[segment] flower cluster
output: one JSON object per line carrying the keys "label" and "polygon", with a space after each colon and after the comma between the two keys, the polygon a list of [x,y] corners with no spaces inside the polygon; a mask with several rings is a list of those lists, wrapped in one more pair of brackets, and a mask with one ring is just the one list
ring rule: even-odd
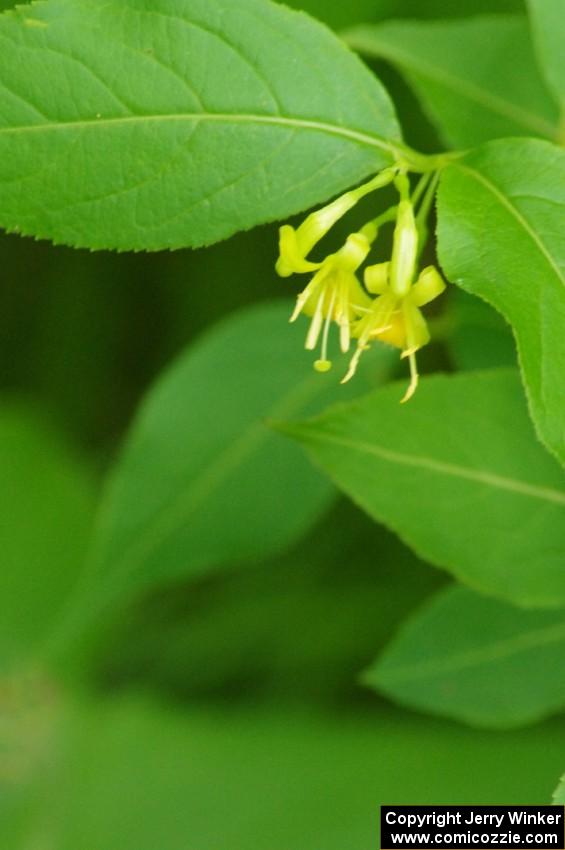
{"label": "flower cluster", "polygon": [[[413,395],[418,383],[416,352],[429,341],[430,335],[421,308],[443,292],[445,284],[435,266],[429,266],[417,273],[418,259],[424,220],[417,221],[414,209],[416,198],[410,196],[410,188],[407,176],[394,167],[384,171],[358,189],[350,191],[310,216],[296,230],[287,224],[280,228],[280,252],[276,267],[278,274],[284,278],[293,274],[313,273],[311,280],[299,295],[290,321],[295,321],[302,312],[311,319],[305,345],[308,350],[314,350],[321,341],[320,355],[313,367],[320,372],[328,371],[332,365],[328,355],[329,330],[334,322],[338,327],[341,352],[350,351],[352,338],[357,341],[344,382],[354,375],[361,356],[375,339],[401,349],[401,357],[409,360],[411,377],[409,387],[402,401],[406,401]],[[335,223],[365,195],[393,181],[401,197],[398,205],[350,235],[340,249],[320,262],[309,260],[309,254]],[[365,288],[360,283],[357,274],[368,256],[382,222],[396,220],[390,261],[366,267],[363,276]],[[419,216],[428,214],[424,200]]]}

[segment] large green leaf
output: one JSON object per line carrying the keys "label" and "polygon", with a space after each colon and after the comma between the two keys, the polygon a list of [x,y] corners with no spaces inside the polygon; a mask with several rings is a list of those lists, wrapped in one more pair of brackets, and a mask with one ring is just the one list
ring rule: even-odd
{"label": "large green leaf", "polygon": [[326,28],[305,16],[264,0],[69,0],[49,0],[0,17],[0,84],[4,90],[0,123],[0,225],[10,230],[89,248],[146,249],[203,245],[264,221],[288,216],[340,191],[390,162],[400,133],[390,100],[377,80]]}
{"label": "large green leaf", "polygon": [[[333,487],[306,463],[299,450],[267,427],[265,419],[300,416],[340,397],[339,374],[321,375],[311,369],[311,355],[303,350],[304,326],[287,324],[291,307],[285,300],[251,308],[222,321],[174,363],[149,394],[133,426],[108,487],[102,508],[81,603],[94,610],[98,601],[89,594],[99,595],[103,600],[159,582],[196,575],[229,564],[258,559],[280,551],[300,537],[325,510],[333,498]],[[390,361],[383,348],[375,375]]]}
{"label": "large green leaf", "polygon": [[513,371],[495,370],[425,379],[415,398],[408,405],[398,406],[402,390],[395,384],[348,404],[336,406],[310,422],[281,426],[283,430],[300,440],[337,485],[372,516],[393,529],[425,559],[444,567],[473,587],[525,605],[551,607],[565,604],[565,473],[535,439],[518,379]]}
{"label": "large green leaf", "polygon": [[65,753],[36,785],[34,796],[20,800],[21,840],[8,841],[1,831],[2,847],[18,850],[45,846],[65,850],[281,850],[368,850],[377,846],[378,802],[438,804],[510,802],[518,804],[547,799],[562,765],[562,749],[555,744],[563,735],[563,725],[553,721],[522,732],[486,733],[399,712],[345,712],[333,717],[316,712],[252,710],[233,712],[190,708],[182,714],[172,708],[139,703],[131,699],[88,709],[66,722]]}
{"label": "large green leaf", "polygon": [[303,10],[337,29],[342,29],[355,23],[374,22],[392,18],[433,18],[460,17],[485,13],[524,12],[524,0],[460,0],[456,3],[446,4],[445,0],[426,0],[425,5],[419,0],[350,0],[346,3],[335,0],[289,0],[286,5]]}
{"label": "large green leaf", "polygon": [[565,232],[563,226],[565,206],[565,151],[546,142],[533,140],[510,140],[493,142],[448,166],[442,175],[438,203],[438,229],[440,261],[448,278],[470,292],[480,296],[501,312],[514,328],[521,367],[533,417],[540,437],[561,460],[565,461],[565,315]]}
{"label": "large green leaf", "polygon": [[[390,18],[444,19],[465,17],[490,13],[524,12],[524,0],[457,0],[457,3],[446,3],[446,0],[428,0],[424,3],[419,0],[373,0],[373,14],[370,16],[370,20]],[[369,20],[369,14],[365,17]]]}
{"label": "large green leaf", "polygon": [[456,21],[419,22],[411,21],[358,26],[345,34],[348,43],[363,54],[390,61],[400,70],[414,88],[447,144],[457,147],[470,147],[501,136],[533,135],[556,139],[558,119],[557,110],[545,87],[535,60],[527,19],[523,16],[507,16],[495,15]]}
{"label": "large green leaf", "polygon": [[94,488],[90,470],[77,458],[54,428],[42,421],[38,411],[19,404],[4,402],[0,407],[0,547],[2,558],[0,574],[0,673],[22,661],[35,650],[59,615],[82,569],[94,511]]}
{"label": "large green leaf", "polygon": [[565,614],[561,611],[525,611],[495,600],[483,597],[465,588],[456,587],[440,593],[413,618],[409,620],[365,677],[367,682],[403,704],[467,722],[473,725],[499,728],[512,727],[535,721],[565,706]]}
{"label": "large green leaf", "polygon": [[560,104],[565,108],[565,63],[563,59],[565,36],[565,18],[562,0],[528,0],[529,9],[534,37],[541,66],[545,74],[547,81]]}

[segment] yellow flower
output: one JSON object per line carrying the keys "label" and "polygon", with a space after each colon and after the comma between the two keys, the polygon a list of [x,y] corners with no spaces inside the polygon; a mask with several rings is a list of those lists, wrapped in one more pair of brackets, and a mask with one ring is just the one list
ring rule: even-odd
{"label": "yellow flower", "polygon": [[340,347],[344,353],[350,348],[351,324],[365,310],[369,309],[371,301],[360,285],[355,273],[367,257],[371,246],[371,233],[358,232],[350,235],[341,249],[324,260],[310,282],[299,296],[290,321],[295,321],[301,312],[312,318],[305,342],[306,349],[313,350],[322,334],[321,357],[313,363],[317,371],[324,372],[331,368],[331,362],[328,358],[327,349],[330,325],[333,320],[338,324],[340,331]]}
{"label": "yellow flower", "polygon": [[276,270],[280,277],[287,277],[294,273],[306,273],[319,270],[323,264],[310,261],[306,258],[314,247],[329,231],[337,221],[351,209],[366,195],[388,184],[394,179],[397,168],[387,168],[374,178],[356,189],[347,192],[329,204],[309,215],[297,229],[289,225],[281,226],[279,233],[279,257],[276,264]]}
{"label": "yellow flower", "polygon": [[421,272],[416,283],[410,286],[405,295],[400,295],[393,291],[391,278],[392,261],[367,268],[365,274],[365,285],[370,292],[377,295],[363,317],[353,326],[352,333],[358,340],[357,349],[352,358],[349,369],[342,382],[348,381],[354,374],[362,354],[369,346],[370,342],[376,339],[394,346],[402,350],[401,358],[409,358],[411,378],[410,384],[402,402],[408,401],[415,392],[418,382],[418,374],[415,353],[429,342],[430,337],[427,324],[420,308],[440,295],[447,287],[435,266],[428,266]]}

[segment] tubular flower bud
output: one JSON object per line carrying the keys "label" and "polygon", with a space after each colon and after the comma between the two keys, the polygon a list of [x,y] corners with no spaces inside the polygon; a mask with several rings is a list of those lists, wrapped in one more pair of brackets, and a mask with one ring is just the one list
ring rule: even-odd
{"label": "tubular flower bud", "polygon": [[340,345],[342,352],[348,352],[350,344],[352,322],[370,307],[371,301],[362,288],[355,274],[368,255],[371,243],[363,233],[354,233],[348,237],[344,246],[337,252],[326,258],[310,282],[299,296],[290,321],[295,321],[301,312],[312,318],[305,342],[306,349],[311,350],[315,349],[321,334],[321,355],[314,365],[317,371],[329,371],[332,362],[328,359],[327,348],[331,322],[335,321],[339,327]]}
{"label": "tubular flower bud", "polygon": [[309,261],[305,258],[314,247],[329,231],[336,222],[350,209],[355,205],[356,201],[351,197],[352,193],[347,193],[335,201],[318,211],[309,215],[305,220],[296,230],[291,225],[285,225],[280,228],[279,235],[279,257],[276,264],[276,270],[280,277],[287,277],[294,273],[306,273],[319,269],[322,264]]}
{"label": "tubular flower bud", "polygon": [[418,231],[411,202],[407,199],[399,202],[397,220],[394,232],[392,256],[390,264],[390,288],[399,297],[406,296],[413,282],[416,268],[418,249]]}
{"label": "tubular flower bud", "polygon": [[426,267],[420,274],[416,283],[402,296],[393,291],[389,264],[367,267],[365,274],[365,283],[369,291],[377,294],[370,307],[352,328],[352,335],[359,340],[351,361],[349,369],[342,383],[351,379],[355,373],[361,356],[373,340],[378,340],[398,348],[402,351],[401,357],[409,359],[411,378],[410,383],[402,402],[408,401],[415,392],[418,382],[418,374],[415,353],[430,341],[430,337],[427,324],[420,308],[440,295],[447,286],[436,268],[432,266]]}
{"label": "tubular flower bud", "polygon": [[287,277],[294,273],[306,273],[319,270],[323,264],[310,261],[306,258],[312,250],[334,225],[366,195],[392,182],[396,173],[395,167],[383,171],[370,181],[355,189],[347,192],[329,204],[309,215],[297,229],[289,225],[282,226],[279,231],[279,257],[276,264],[276,270],[280,277]]}

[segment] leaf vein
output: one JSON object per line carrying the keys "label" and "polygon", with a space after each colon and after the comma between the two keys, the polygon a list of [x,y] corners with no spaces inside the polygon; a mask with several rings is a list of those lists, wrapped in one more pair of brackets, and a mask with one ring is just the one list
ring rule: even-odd
{"label": "leaf vein", "polygon": [[455,94],[460,95],[490,111],[513,121],[526,129],[554,140],[558,137],[558,130],[549,122],[539,116],[524,109],[488,91],[481,88],[470,81],[453,75],[443,69],[438,68],[420,57],[416,58],[412,55],[408,54],[396,47],[384,44],[379,48],[371,50],[371,45],[365,45],[362,39],[357,43],[354,36],[349,40],[353,47],[357,47],[362,52],[382,57],[394,63],[398,62],[401,66],[445,87]]}
{"label": "leaf vein", "polygon": [[526,218],[512,202],[510,198],[491,181],[479,171],[466,164],[464,164],[459,161],[453,161],[453,166],[467,173],[491,192],[500,203],[515,219],[535,244],[561,284],[565,286],[565,278],[560,267],[541,238]]}
{"label": "leaf vein", "polygon": [[299,129],[314,131],[342,137],[361,145],[386,151],[392,156],[400,156],[404,153],[400,145],[390,142],[376,135],[320,121],[281,115],[281,116],[240,113],[163,113],[161,114],[122,116],[106,118],[77,119],[68,121],[6,127],[0,127],[0,137],[4,135],[97,128],[105,126],[123,126],[155,122],[208,121],[222,123],[254,123],[270,126],[295,127]]}
{"label": "leaf vein", "polygon": [[399,666],[386,672],[386,682],[426,678],[430,676],[439,676],[459,671],[464,668],[470,668],[499,661],[525,651],[565,640],[565,622],[533,630],[513,637],[499,640],[480,648],[457,653],[443,659],[434,659],[418,664]]}
{"label": "leaf vein", "polygon": [[504,476],[485,470],[466,467],[425,456],[411,455],[386,448],[376,444],[353,440],[333,434],[317,431],[316,438],[321,440],[348,448],[361,453],[371,455],[390,463],[427,470],[435,474],[468,480],[481,485],[488,486],[520,495],[565,507],[565,491],[558,490],[533,484]]}

